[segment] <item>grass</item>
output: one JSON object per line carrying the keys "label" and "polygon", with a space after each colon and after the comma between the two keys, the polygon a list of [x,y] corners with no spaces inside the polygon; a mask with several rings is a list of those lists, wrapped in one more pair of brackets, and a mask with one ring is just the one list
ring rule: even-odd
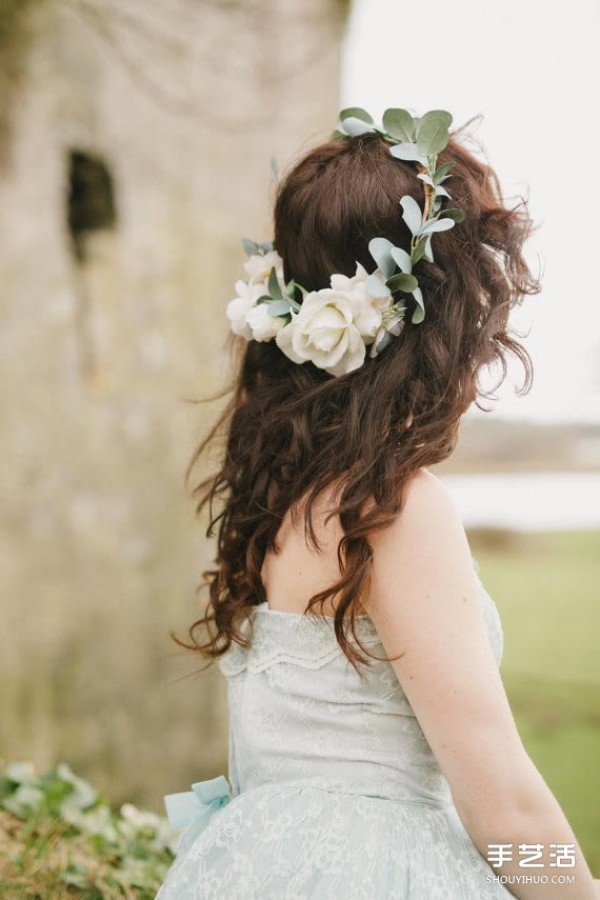
{"label": "grass", "polygon": [[600,780],[597,773],[600,756],[600,655],[597,644],[600,633],[600,531],[577,532],[517,533],[494,529],[474,529],[468,532],[472,550],[479,563],[479,575],[498,606],[504,629],[504,652],[501,669],[507,693],[524,745],[567,816],[595,877],[600,877]]}
{"label": "grass", "polygon": [[5,766],[0,774],[0,897],[4,900],[65,900],[76,897],[82,900],[152,900],[174,858],[176,835],[164,819],[125,803],[118,812],[113,810],[88,783],[78,777],[64,763],[39,776],[30,765],[12,763]]}

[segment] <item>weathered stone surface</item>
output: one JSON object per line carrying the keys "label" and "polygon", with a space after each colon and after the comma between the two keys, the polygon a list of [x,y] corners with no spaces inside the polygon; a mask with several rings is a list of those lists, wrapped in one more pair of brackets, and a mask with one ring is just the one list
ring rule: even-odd
{"label": "weathered stone surface", "polygon": [[[187,402],[214,389],[227,368],[225,307],[242,264],[241,235],[268,238],[274,183],[269,163],[273,154],[283,169],[295,154],[331,133],[338,107],[340,3],[311,0],[220,2],[113,0],[29,2],[31,31],[20,81],[11,91],[10,148],[0,175],[1,378],[3,451],[0,479],[3,494],[1,688],[0,744],[10,756],[31,759],[42,768],[62,757],[113,795],[159,805],[161,794],[222,771],[226,749],[224,684],[215,671],[177,681],[200,667],[198,659],[184,659],[167,634],[174,627],[182,637],[197,608],[194,589],[213,554],[182,485],[184,469],[216,403],[203,408]],[[72,238],[68,226],[72,153],[100,161],[113,188],[114,219]]]}

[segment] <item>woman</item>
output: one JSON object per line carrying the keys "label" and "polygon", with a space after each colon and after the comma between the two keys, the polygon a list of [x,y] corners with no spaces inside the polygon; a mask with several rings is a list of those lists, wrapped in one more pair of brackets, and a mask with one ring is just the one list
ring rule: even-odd
{"label": "woman", "polygon": [[189,465],[223,432],[226,445],[218,473],[195,487],[199,511],[209,503],[212,533],[218,522],[217,569],[204,573],[210,593],[205,615],[191,627],[189,647],[218,662],[228,680],[230,720],[229,775],[198,783],[191,792],[165,798],[172,823],[186,826],[176,859],[158,896],[162,900],[201,898],[480,900],[505,897],[591,900],[598,891],[566,818],[521,744],[501,680],[502,630],[497,608],[479,579],[460,518],[443,484],[426,468],[452,455],[462,414],[483,395],[478,379],[483,368],[515,354],[525,367],[527,391],[533,374],[529,354],[507,330],[510,308],[540,289],[521,253],[533,226],[524,209],[505,207],[496,175],[461,145],[448,113],[434,110],[417,119],[405,110],[387,110],[379,127],[363,109],[343,110],[333,138],[305,155],[279,184],[274,211],[274,244],[245,241],[248,281],[240,281],[226,312],[242,352],[231,402]]}

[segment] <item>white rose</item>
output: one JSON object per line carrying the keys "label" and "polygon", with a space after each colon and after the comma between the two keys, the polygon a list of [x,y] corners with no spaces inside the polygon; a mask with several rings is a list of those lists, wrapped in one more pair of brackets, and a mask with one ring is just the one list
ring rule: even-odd
{"label": "white rose", "polygon": [[[382,280],[382,297],[376,299],[367,294],[365,282],[369,275],[361,264],[357,263],[356,274],[351,278],[338,273],[331,276],[331,288],[337,292],[347,295],[352,305],[354,312],[354,323],[367,345],[373,341],[382,323],[381,309],[389,304],[389,295],[385,295],[385,286]],[[379,275],[378,269],[375,274]]]}
{"label": "white rose", "polygon": [[264,287],[262,283],[250,285],[242,280],[238,280],[235,285],[237,294],[235,298],[230,301],[227,306],[226,311],[227,316],[230,321],[232,331],[248,340],[253,339],[252,329],[247,318],[248,313],[254,306],[258,298],[264,294]]}
{"label": "white rose", "polygon": [[231,324],[232,331],[248,340],[267,341],[273,338],[285,322],[284,318],[271,316],[268,312],[269,303],[257,304],[257,300],[267,292],[265,283],[249,284],[240,279],[236,284],[237,296],[228,303],[226,311]]}
{"label": "white rose", "polygon": [[344,293],[328,288],[305,295],[299,312],[292,315],[292,321],[278,330],[275,340],[278,346],[292,361],[301,364],[308,361],[336,376],[345,374],[361,366],[365,357],[365,343],[354,321],[355,307],[352,300]]}
{"label": "white rose", "polygon": [[263,303],[252,306],[246,314],[246,320],[251,330],[253,339],[259,341],[267,341],[274,338],[285,322],[283,318],[269,315],[269,303]]}
{"label": "white rose", "polygon": [[254,254],[248,258],[244,264],[244,269],[249,277],[249,283],[254,284],[260,282],[267,282],[272,268],[275,268],[278,279],[283,288],[283,261],[276,251],[272,250],[263,255],[258,254]]}

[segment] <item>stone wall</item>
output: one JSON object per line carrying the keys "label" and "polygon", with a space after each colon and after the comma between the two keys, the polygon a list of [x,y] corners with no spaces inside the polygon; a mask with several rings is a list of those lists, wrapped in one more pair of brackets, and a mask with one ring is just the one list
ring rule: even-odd
{"label": "stone wall", "polygon": [[329,135],[336,121],[343,4],[313,0],[226,2],[167,0],[147,5],[138,0],[28,0],[25,42],[19,80],[3,98],[11,105],[0,174],[1,371],[3,456],[0,474],[3,497],[2,596],[0,752],[11,758],[28,758],[43,767],[63,758],[117,800],[127,797],[159,807],[162,794],[223,772],[226,758],[226,693],[216,666],[199,675],[200,661],[182,654],[169,639],[170,628],[182,635],[199,607],[194,591],[213,552],[183,487],[183,473],[196,443],[219,406],[190,403],[218,386],[227,372],[225,307],[243,261],[240,236],[271,237],[270,207],[275,185],[269,162],[274,154],[283,170],[296,154]]}

